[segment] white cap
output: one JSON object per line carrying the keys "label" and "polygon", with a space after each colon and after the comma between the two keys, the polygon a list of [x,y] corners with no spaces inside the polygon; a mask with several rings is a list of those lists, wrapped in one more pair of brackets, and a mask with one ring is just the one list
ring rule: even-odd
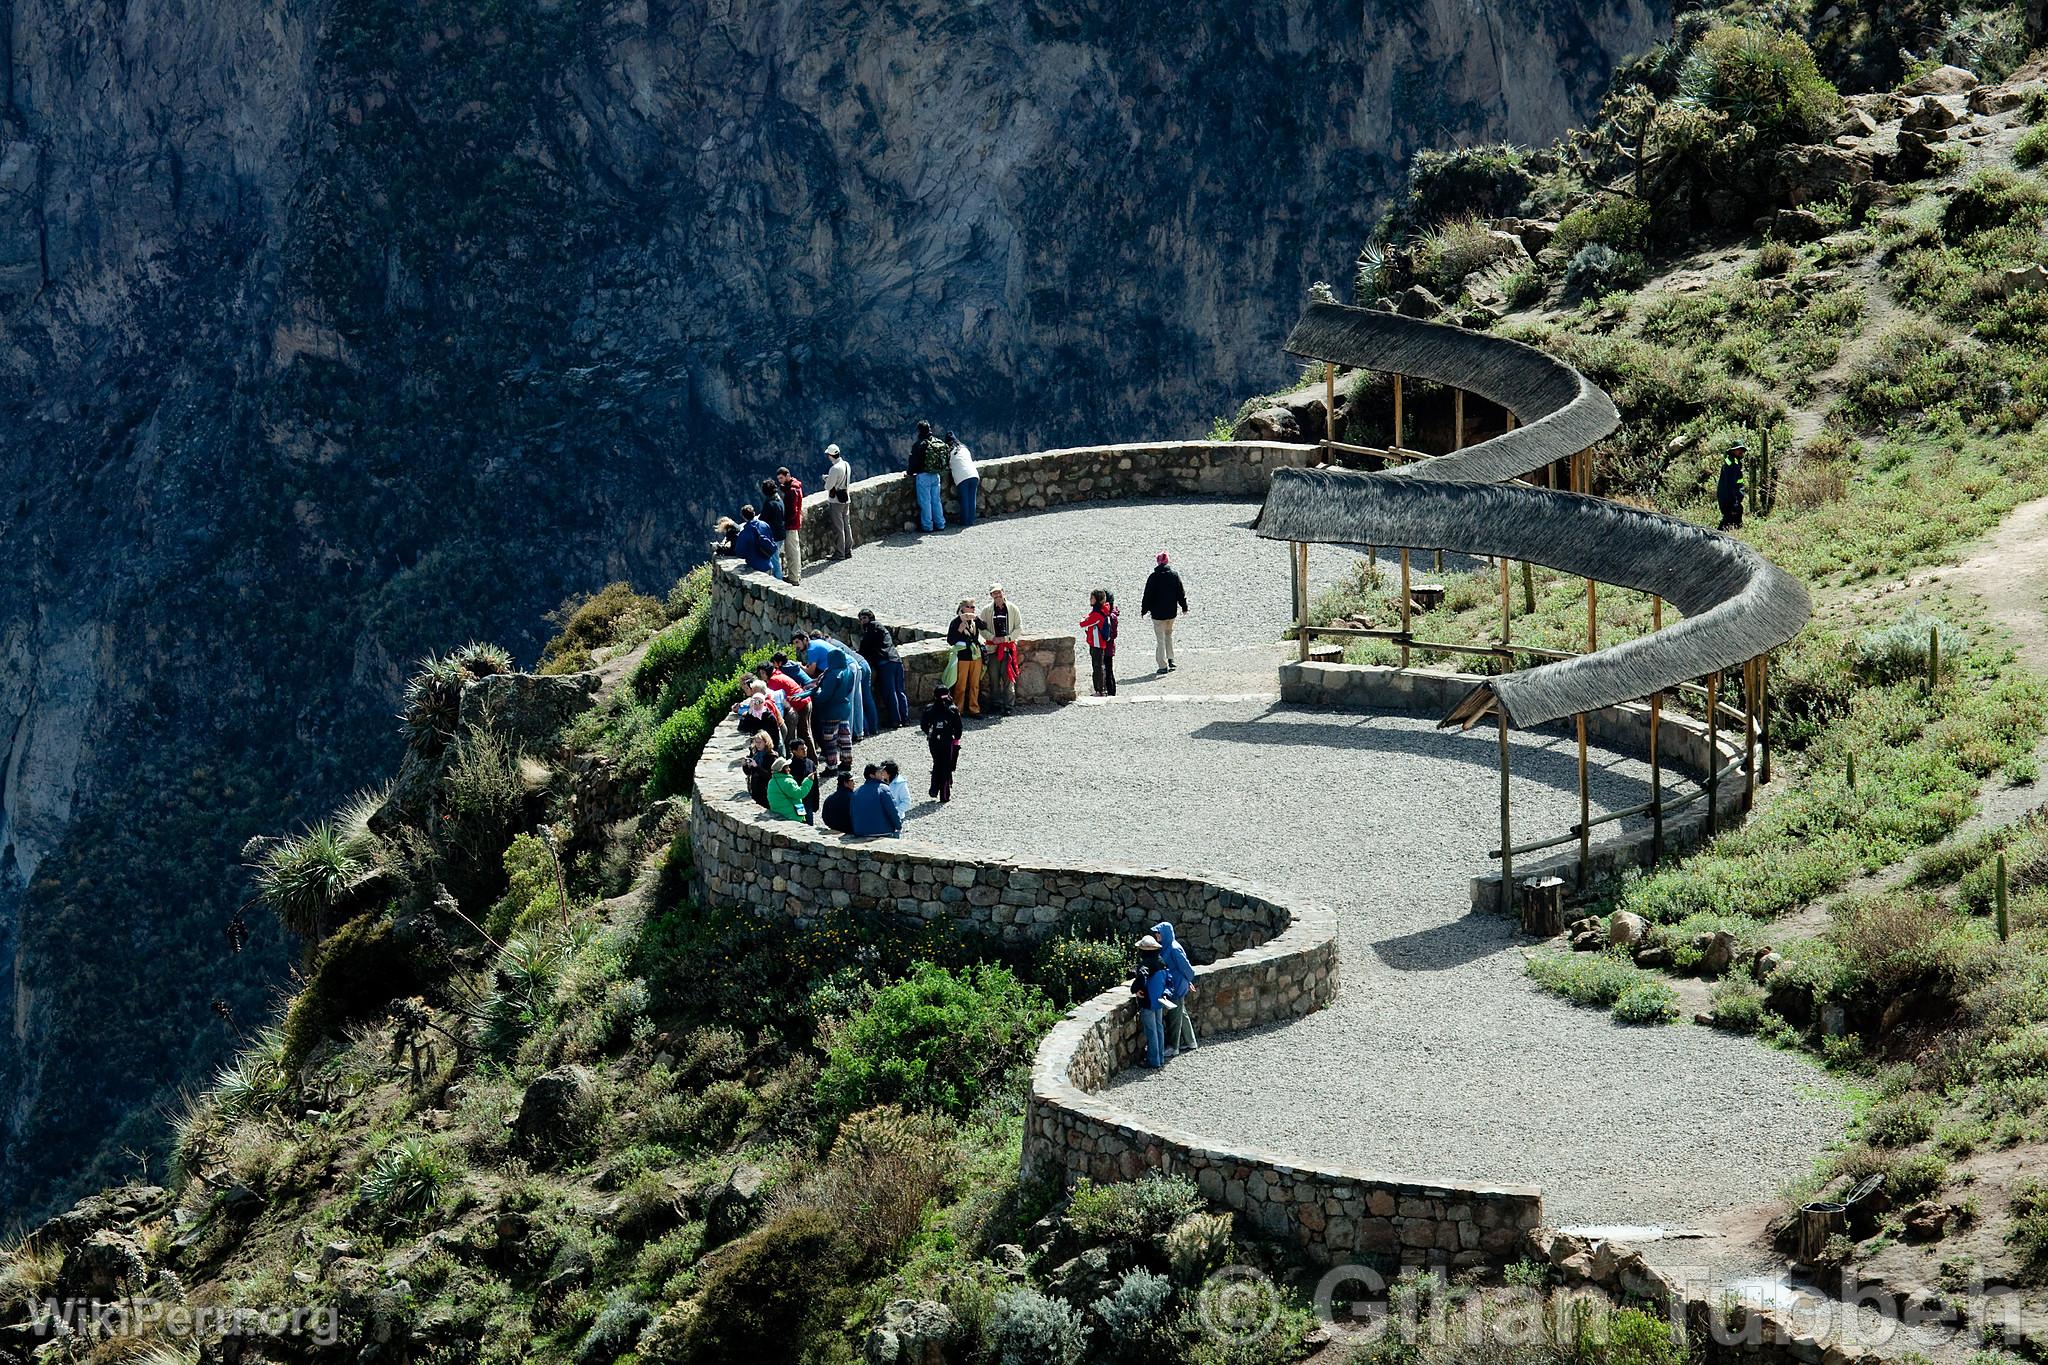
{"label": "white cap", "polygon": [[1158,938],[1148,933],[1137,941],[1137,948],[1142,951],[1156,951],[1161,949],[1161,944]]}
{"label": "white cap", "polygon": [[840,453],[840,447],[836,444],[829,444],[825,449],[824,453],[829,456],[836,458]]}

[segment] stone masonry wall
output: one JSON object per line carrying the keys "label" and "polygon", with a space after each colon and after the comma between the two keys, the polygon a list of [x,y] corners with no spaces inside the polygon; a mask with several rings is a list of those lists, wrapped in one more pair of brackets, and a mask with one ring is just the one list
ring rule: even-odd
{"label": "stone masonry wall", "polygon": [[[1082,501],[1176,496],[1263,497],[1272,469],[1305,462],[1317,447],[1263,442],[1216,443],[1203,441],[1072,448],[978,461],[982,517],[1041,510]],[[715,649],[738,651],[771,641],[786,641],[795,629],[822,629],[851,644],[857,640],[858,625],[850,614],[800,598],[772,576],[751,571],[737,558],[720,558],[714,562],[710,632]],[[1018,703],[1060,704],[1074,699],[1076,684],[1074,637],[1070,634],[1026,637],[1020,642]],[[917,527],[912,482],[900,473],[861,480],[850,489],[849,515],[857,545]],[[904,652],[909,696],[928,695],[944,668],[943,627],[882,619]],[[807,562],[826,557],[825,495],[820,491],[806,495],[802,541]]]}
{"label": "stone masonry wall", "polygon": [[[1191,1005],[1197,1030],[1207,1037],[1298,1018],[1333,1000],[1338,983],[1334,916],[1322,906],[1292,906],[1226,879],[1141,868],[1044,866],[1002,857],[971,859],[907,839],[857,839],[775,818],[751,803],[737,765],[745,744],[729,720],[708,744],[695,774],[691,826],[700,887],[705,895],[801,923],[825,908],[952,923],[1020,946],[1057,933],[1069,918],[1106,911],[1130,932],[1170,919],[1204,971]],[[1436,1185],[1343,1167],[1310,1169],[1277,1154],[1216,1148],[1192,1134],[1156,1127],[1098,1094],[1143,1048],[1138,1018],[1124,989],[1115,988],[1077,1007],[1043,1041],[1034,1060],[1023,1153],[1026,1170],[1075,1179],[1121,1180],[1155,1168],[1186,1173],[1214,1200],[1327,1264],[1358,1260],[1465,1265],[1511,1261],[1541,1216],[1540,1191],[1526,1186]]]}
{"label": "stone masonry wall", "polygon": [[[1485,679],[1477,675],[1379,666],[1288,662],[1280,670],[1282,700],[1288,703],[1367,712],[1400,710],[1443,716]],[[1708,772],[1708,738],[1704,722],[1666,708],[1660,724],[1659,750],[1664,769],[1702,783]],[[1647,756],[1649,709],[1645,703],[1631,703],[1588,713],[1588,743],[1613,753]],[[1651,831],[1641,828],[1621,833],[1617,822],[1596,838],[1589,852],[1589,880],[1595,881],[1629,868],[1651,865]],[[1705,797],[1664,821],[1664,841],[1666,856],[1695,847],[1706,840]],[[1515,867],[1516,880],[1557,875],[1574,882],[1577,870],[1576,844],[1548,854],[1517,857]],[[1717,801],[1719,828],[1731,828],[1743,819],[1744,782],[1738,773],[1722,781]],[[1497,873],[1473,878],[1470,899],[1475,910],[1500,908],[1500,879]],[[1716,739],[1720,766],[1724,767],[1742,751],[1741,734],[1723,729]],[[1517,842],[1564,830],[1517,830]],[[1684,794],[1666,786],[1667,797]]]}

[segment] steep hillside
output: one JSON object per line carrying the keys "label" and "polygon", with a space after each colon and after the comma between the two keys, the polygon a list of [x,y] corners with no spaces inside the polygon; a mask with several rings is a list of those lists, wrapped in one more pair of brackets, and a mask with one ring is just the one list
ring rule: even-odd
{"label": "steep hillside", "polygon": [[1411,150],[1470,138],[1547,138],[1590,109],[1613,63],[1653,42],[1666,18],[1658,2],[1598,7],[1530,0],[1488,10],[1438,3],[1183,7],[1006,0],[990,5],[451,4],[351,0],[285,9],[224,0],[164,12],[19,0],[9,8],[0,161],[0,615],[0,957],[11,970],[0,1056],[0,1211],[32,1208],[151,1145],[152,1106],[219,1058],[280,978],[286,949],[265,924],[230,937],[242,839],[317,812],[385,765],[395,743],[383,728],[409,664],[427,650],[487,634],[530,656],[540,613],[580,587],[618,577],[661,587],[698,558],[704,518],[774,467],[837,439],[864,472],[892,459],[908,419],[929,413],[991,450],[1196,430],[1231,392],[1275,377],[1275,343],[1309,279],[1338,276]]}

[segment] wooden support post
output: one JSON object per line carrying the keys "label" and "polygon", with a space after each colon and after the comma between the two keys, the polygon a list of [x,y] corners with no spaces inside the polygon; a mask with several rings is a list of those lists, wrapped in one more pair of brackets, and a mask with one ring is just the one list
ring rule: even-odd
{"label": "wooden support post", "polygon": [[1332,362],[1325,362],[1325,404],[1326,412],[1325,435],[1325,462],[1329,462],[1331,454],[1327,447],[1328,443],[1333,442],[1337,439],[1334,423],[1336,364]]}
{"label": "wooden support post", "polygon": [[1533,579],[1533,564],[1528,561],[1521,561],[1524,608],[1525,614],[1534,615],[1536,608]]}
{"label": "wooden support post", "polygon": [[1597,651],[1597,580],[1588,577],[1586,584],[1587,624],[1587,654]]}
{"label": "wooden support post", "polygon": [[1403,448],[1404,425],[1403,394],[1403,376],[1397,372],[1393,377],[1393,433],[1390,448],[1397,451]]}
{"label": "wooden support post", "polygon": [[1501,617],[1501,643],[1504,647],[1510,643],[1511,637],[1510,569],[1508,558],[1502,557],[1498,561],[1499,569]]}
{"label": "wooden support post", "polygon": [[1714,837],[1718,827],[1718,776],[1721,766],[1718,748],[1718,709],[1720,672],[1716,670],[1705,679],[1708,750],[1708,767],[1706,781],[1706,809],[1703,827],[1708,838]]}
{"label": "wooden support post", "polygon": [[1508,722],[1504,708],[1496,699],[1495,707],[1498,730],[1500,769],[1501,892],[1503,909],[1512,913],[1515,906],[1510,804],[1510,779],[1511,773]]}
{"label": "wooden support post", "polygon": [[1580,817],[1579,828],[1579,848],[1577,872],[1577,889],[1583,891],[1588,884],[1590,873],[1590,809],[1587,717],[1582,711],[1576,715],[1577,761]]}
{"label": "wooden support post", "polygon": [[1404,547],[1400,552],[1400,613],[1402,637],[1400,648],[1400,666],[1405,669],[1410,665],[1411,603],[1410,549]]}
{"label": "wooden support post", "polygon": [[1757,782],[1756,755],[1755,694],[1755,660],[1745,662],[1743,669],[1743,694],[1745,761],[1745,785],[1743,797],[1744,810],[1748,811],[1753,804]]}
{"label": "wooden support post", "polygon": [[1454,429],[1452,447],[1453,451],[1460,450],[1464,447],[1465,427],[1465,391],[1457,388],[1454,392]]}
{"label": "wooden support post", "polygon": [[1653,864],[1661,861],[1663,854],[1663,816],[1661,796],[1661,764],[1659,747],[1661,720],[1661,691],[1650,696],[1649,759],[1651,779],[1650,813],[1652,821],[1652,838],[1651,859]]}
{"label": "wooden support post", "polygon": [[1293,559],[1292,569],[1297,603],[1297,625],[1300,662],[1307,662],[1310,657],[1311,644],[1309,631],[1308,546],[1307,542],[1295,542],[1292,549]]}
{"label": "wooden support post", "polygon": [[1662,629],[1663,600],[1661,595],[1653,595],[1652,605],[1653,619],[1653,631]]}
{"label": "wooden support post", "polygon": [[1767,653],[1759,658],[1759,741],[1760,783],[1767,785],[1771,781],[1770,712],[1768,702],[1768,668],[1770,655]]}

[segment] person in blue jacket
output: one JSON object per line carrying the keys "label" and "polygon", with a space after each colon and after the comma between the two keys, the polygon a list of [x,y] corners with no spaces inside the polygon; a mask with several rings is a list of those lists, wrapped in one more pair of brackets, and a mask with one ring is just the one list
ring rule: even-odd
{"label": "person in blue jacket", "polygon": [[1162,960],[1160,941],[1149,933],[1138,941],[1139,966],[1131,984],[1131,992],[1137,1005],[1145,1040],[1147,1068],[1158,1069],[1165,1064],[1164,1015],[1170,976]]}
{"label": "person in blue jacket", "polygon": [[867,659],[845,643],[823,633],[798,631],[793,634],[792,642],[812,665],[814,670],[822,665],[831,650],[838,649],[846,654],[856,671],[856,700],[850,717],[853,739],[858,740],[879,732],[872,668]]}
{"label": "person in blue jacket", "polygon": [[780,575],[780,545],[771,536],[768,526],[757,516],[754,507],[750,505],[742,508],[743,523],[734,539],[734,552],[743,558],[750,568]]}
{"label": "person in blue jacket", "polygon": [[1196,972],[1185,950],[1178,942],[1171,924],[1163,921],[1152,927],[1152,936],[1160,942],[1162,962],[1169,975],[1168,997],[1178,1008],[1169,1010],[1166,1056],[1171,1057],[1182,1051],[1195,1051],[1198,1045],[1188,1006],[1188,997],[1193,993]]}
{"label": "person in blue jacket", "polygon": [[851,720],[856,700],[857,676],[843,650],[827,650],[810,692],[813,708],[813,724],[817,731],[820,767],[827,770],[836,768],[843,772],[851,770],[853,742]]}
{"label": "person in blue jacket", "polygon": [[901,837],[902,819],[890,797],[889,790],[879,766],[870,764],[864,769],[863,784],[853,793],[850,811],[854,835],[859,836],[880,836]]}

